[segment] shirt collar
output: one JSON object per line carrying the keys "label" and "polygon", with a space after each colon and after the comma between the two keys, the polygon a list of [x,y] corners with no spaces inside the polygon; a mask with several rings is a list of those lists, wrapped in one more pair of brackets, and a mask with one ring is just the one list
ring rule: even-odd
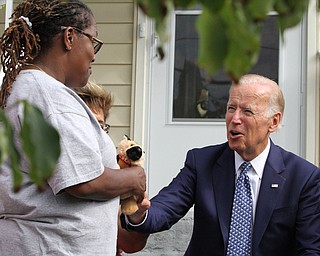
{"label": "shirt collar", "polygon": [[[270,139],[268,139],[268,143],[266,147],[257,157],[250,161],[254,171],[256,172],[260,180],[262,177],[264,168],[270,149]],[[234,150],[235,158],[235,171],[237,171],[241,165],[245,160],[243,160],[241,156],[235,151]]]}

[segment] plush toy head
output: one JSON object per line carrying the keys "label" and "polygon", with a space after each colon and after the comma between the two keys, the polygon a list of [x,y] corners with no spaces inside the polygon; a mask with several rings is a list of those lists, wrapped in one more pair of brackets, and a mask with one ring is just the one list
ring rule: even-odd
{"label": "plush toy head", "polygon": [[[142,166],[144,158],[144,153],[141,147],[135,141],[131,140],[130,140],[128,136],[124,136],[123,140],[121,140],[117,149],[118,152],[117,157],[117,161],[120,168],[120,169],[129,167],[134,166]],[[131,196],[131,194],[124,194],[120,196],[121,202],[121,210],[124,214],[129,215],[130,215],[134,213],[138,210],[137,199],[135,196]]]}
{"label": "plush toy head", "polygon": [[144,153],[140,145],[138,145],[135,141],[131,140],[130,139],[126,134],[119,144],[118,148],[117,149],[118,153],[117,157],[117,161],[120,167],[120,168],[124,168],[132,166],[141,166],[143,165],[144,157]]}

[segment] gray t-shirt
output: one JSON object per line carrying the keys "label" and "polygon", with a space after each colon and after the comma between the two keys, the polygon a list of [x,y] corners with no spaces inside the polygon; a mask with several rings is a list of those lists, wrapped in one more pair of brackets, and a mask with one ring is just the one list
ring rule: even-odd
{"label": "gray t-shirt", "polygon": [[[104,202],[74,198],[63,190],[68,187],[94,179],[103,173],[104,167],[118,168],[116,160],[116,149],[110,138],[100,127],[96,119],[84,102],[71,90],[61,83],[41,71],[33,70],[25,70],[20,72],[15,82],[7,105],[6,112],[14,127],[16,135],[20,130],[20,122],[23,118],[23,108],[13,103],[21,99],[27,99],[30,103],[39,107],[49,122],[58,129],[61,139],[61,155],[55,172],[48,182],[48,186],[43,192],[39,192],[36,187],[28,180],[28,163],[23,159],[21,164],[24,174],[24,184],[18,193],[11,192],[13,187],[10,167],[7,163],[1,167],[0,174],[0,255],[16,255],[77,255],[90,256],[107,255],[114,256],[116,252],[117,224],[117,214],[119,206],[119,197]],[[17,135],[15,141],[19,144],[19,140]]]}

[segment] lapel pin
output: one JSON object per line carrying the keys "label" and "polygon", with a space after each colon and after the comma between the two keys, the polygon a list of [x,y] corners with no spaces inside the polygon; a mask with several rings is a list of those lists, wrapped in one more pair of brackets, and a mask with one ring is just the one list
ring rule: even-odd
{"label": "lapel pin", "polygon": [[278,188],[280,186],[277,184],[271,184],[271,188]]}

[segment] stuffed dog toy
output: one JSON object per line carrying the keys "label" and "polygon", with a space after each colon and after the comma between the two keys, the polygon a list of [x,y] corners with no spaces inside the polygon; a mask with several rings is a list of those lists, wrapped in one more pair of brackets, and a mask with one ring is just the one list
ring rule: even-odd
{"label": "stuffed dog toy", "polygon": [[[144,157],[144,153],[140,145],[139,145],[134,141],[132,139],[131,141],[129,137],[125,135],[123,139],[124,140],[121,140],[117,149],[117,161],[120,168],[127,168],[133,166],[141,166],[143,165]],[[138,210],[137,202],[135,196],[127,195],[129,194],[125,194],[120,196],[121,204],[121,211],[126,215],[130,215],[134,213]]]}

